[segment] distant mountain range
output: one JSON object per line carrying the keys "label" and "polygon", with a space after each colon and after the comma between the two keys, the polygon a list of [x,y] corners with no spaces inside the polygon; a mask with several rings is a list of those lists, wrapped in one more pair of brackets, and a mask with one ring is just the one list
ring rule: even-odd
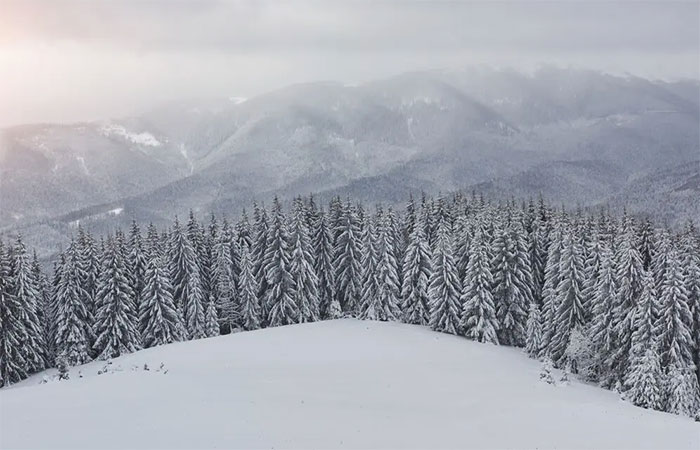
{"label": "distant mountain range", "polygon": [[234,215],[253,201],[313,192],[322,197],[351,195],[366,201],[404,202],[409,192],[475,190],[497,198],[543,196],[570,206],[625,205],[631,213],[648,214],[672,226],[688,219],[700,220],[700,81],[660,82],[631,76],[621,77],[583,70],[546,68],[529,75],[507,70],[477,69],[412,73],[357,86],[326,82],[296,85],[246,100],[237,97],[173,103],[131,118],[73,125],[30,125],[3,129],[0,135],[0,228],[4,234],[20,232],[46,256],[67,240],[79,221],[98,232],[136,220],[163,223],[192,209],[201,213],[212,211]]}

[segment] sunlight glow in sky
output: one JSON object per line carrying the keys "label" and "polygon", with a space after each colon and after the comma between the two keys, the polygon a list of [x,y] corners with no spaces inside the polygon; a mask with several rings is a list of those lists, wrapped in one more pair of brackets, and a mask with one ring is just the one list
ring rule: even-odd
{"label": "sunlight glow in sky", "polygon": [[458,68],[475,64],[488,64],[528,70],[542,64],[582,67],[663,79],[700,78],[700,2],[513,2],[315,1],[271,2],[267,1],[161,0],[90,1],[86,0],[0,0],[0,126],[41,121],[65,122],[113,117],[132,113],[169,100],[198,97],[250,96],[293,83],[329,79],[352,83],[393,75],[406,71],[439,68]]}

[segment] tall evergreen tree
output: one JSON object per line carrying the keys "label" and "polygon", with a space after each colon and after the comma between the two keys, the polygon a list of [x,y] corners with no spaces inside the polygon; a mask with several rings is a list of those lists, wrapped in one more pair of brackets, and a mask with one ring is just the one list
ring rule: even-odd
{"label": "tall evergreen tree", "polygon": [[656,302],[656,294],[653,277],[649,272],[645,271],[642,277],[642,294],[635,308],[632,319],[633,323],[632,344],[630,350],[630,371],[627,373],[625,383],[629,389],[627,396],[635,405],[650,409],[660,409],[662,402],[660,388],[662,377],[657,344],[657,330],[655,325],[658,314],[658,306]]}
{"label": "tall evergreen tree", "polygon": [[474,236],[469,247],[470,256],[465,275],[461,297],[462,311],[460,326],[466,336],[480,342],[499,343],[497,333],[499,326],[496,316],[496,311],[492,292],[493,280],[490,268],[490,259],[489,248],[482,230],[478,230]]}
{"label": "tall evergreen tree", "polygon": [[602,381],[605,386],[610,387],[615,383],[611,373],[612,356],[615,348],[615,330],[613,326],[614,320],[614,299],[618,293],[615,279],[616,273],[614,265],[614,257],[609,245],[604,245],[601,251],[601,264],[600,273],[595,287],[591,305],[592,313],[592,320],[590,326],[590,331],[594,349],[597,355],[596,376]]}
{"label": "tall evergreen tree", "polygon": [[555,331],[550,348],[551,357],[559,364],[563,364],[566,350],[572,330],[584,324],[584,316],[582,287],[583,281],[583,262],[581,258],[581,247],[571,234],[567,234],[564,240],[560,262],[560,281],[557,287],[557,301],[558,307],[556,319]]}
{"label": "tall evergreen tree", "polygon": [[196,257],[196,253],[187,236],[176,220],[171,236],[170,269],[174,287],[174,295],[175,305],[182,314],[187,332],[190,339],[198,339],[206,336],[204,310],[206,305],[201,285],[200,272]]}
{"label": "tall evergreen tree", "polygon": [[221,329],[224,333],[228,333],[240,325],[239,310],[236,295],[236,288],[234,280],[234,267],[232,251],[233,243],[233,236],[228,222],[224,221],[213,248],[212,287],[213,297],[216,303],[217,315]]}
{"label": "tall evergreen tree", "polygon": [[336,283],[333,262],[333,234],[328,222],[328,218],[322,207],[317,215],[313,225],[312,242],[314,250],[314,268],[318,277],[319,299],[319,314],[321,319],[335,319],[339,317],[341,312],[340,307],[335,291]]}
{"label": "tall evergreen tree", "polygon": [[140,229],[135,220],[132,223],[128,245],[127,272],[130,285],[133,295],[133,300],[135,307],[135,313],[139,310],[141,299],[141,293],[145,284],[145,273],[148,262]]}
{"label": "tall evergreen tree", "polygon": [[139,319],[143,345],[146,348],[185,340],[185,330],[180,312],[176,309],[173,297],[173,289],[168,272],[166,263],[160,256],[154,256],[148,263],[145,274],[146,283],[144,287],[139,313]]}
{"label": "tall evergreen tree", "polygon": [[253,274],[254,266],[248,245],[244,244],[241,248],[239,285],[240,319],[241,327],[245,330],[254,330],[260,328],[260,307],[257,295],[258,291],[257,279]]}
{"label": "tall evergreen tree", "polygon": [[56,289],[56,296],[55,300],[56,308],[56,346],[57,358],[71,366],[83,364],[91,360],[90,351],[90,344],[95,338],[88,322],[88,313],[85,305],[82,300],[86,296],[80,281],[85,277],[81,272],[75,243],[71,243],[65,255],[65,260],[61,266],[61,271]]}
{"label": "tall evergreen tree", "polygon": [[614,353],[612,361],[612,370],[619,381],[624,381],[624,376],[627,371],[631,344],[632,324],[631,318],[633,310],[641,294],[641,278],[643,269],[641,257],[636,247],[634,228],[630,219],[623,218],[623,229],[616,248],[616,283],[617,289],[613,307],[612,325],[615,335]]}
{"label": "tall evergreen tree", "polygon": [[298,323],[300,315],[299,306],[295,303],[294,293],[295,283],[290,271],[290,251],[288,245],[289,239],[286,222],[279,199],[275,198],[273,205],[273,216],[267,243],[267,249],[265,257],[266,263],[265,271],[267,283],[269,287],[265,301],[269,312],[267,323],[271,326],[277,326]]}
{"label": "tall evergreen tree", "polygon": [[430,313],[430,326],[433,330],[457,335],[459,328],[461,306],[459,301],[460,297],[461,287],[453,254],[453,246],[451,232],[448,224],[443,223],[438,230],[432,266],[433,270],[428,289]]}
{"label": "tall evergreen tree", "polygon": [[520,346],[524,345],[528,306],[532,302],[531,283],[531,276],[527,259],[527,251],[519,228],[509,226],[497,232],[493,245],[493,260],[492,264],[494,281],[492,290],[499,324],[499,342],[507,345]]}
{"label": "tall evergreen tree", "polygon": [[292,295],[299,312],[298,323],[311,322],[319,320],[319,306],[318,279],[314,266],[313,250],[307,226],[306,209],[301,198],[297,198],[294,202],[291,220],[290,241],[290,254],[289,271],[293,281]]}
{"label": "tall evergreen tree", "polygon": [[12,252],[12,262],[13,278],[12,283],[14,300],[19,303],[22,321],[20,325],[24,330],[25,339],[22,344],[22,351],[26,364],[26,373],[33,373],[45,368],[46,347],[40,319],[40,309],[41,299],[37,280],[34,273],[24,243],[19,235]]}
{"label": "tall evergreen tree", "polygon": [[530,304],[528,315],[526,334],[526,342],[525,346],[526,350],[530,356],[537,358],[541,355],[542,349],[542,330],[540,309],[536,302]]}
{"label": "tall evergreen tree", "polygon": [[354,314],[359,306],[362,289],[361,282],[362,278],[361,257],[362,253],[359,220],[354,209],[348,200],[343,206],[338,226],[334,263],[336,272],[335,278],[337,285],[336,294],[342,309],[345,313]]}
{"label": "tall evergreen tree", "polygon": [[427,325],[429,321],[429,300],[428,291],[430,278],[432,274],[432,258],[424,226],[425,218],[422,214],[417,223],[411,226],[411,231],[408,238],[408,245],[405,253],[402,267],[403,271],[401,296],[402,294],[402,302],[403,320],[407,323],[422,325]]}
{"label": "tall evergreen tree", "polygon": [[24,325],[22,304],[16,296],[14,291],[11,258],[0,240],[0,386],[5,386],[22,380],[28,375],[26,355],[22,347],[27,338],[27,333]]}
{"label": "tall evergreen tree", "polygon": [[107,241],[107,248],[104,256],[97,288],[96,299],[97,312],[96,313],[94,330],[96,337],[94,349],[100,359],[109,359],[133,352],[140,349],[140,336],[137,330],[137,314],[135,310],[134,295],[129,282],[125,263],[115,241],[111,239]]}

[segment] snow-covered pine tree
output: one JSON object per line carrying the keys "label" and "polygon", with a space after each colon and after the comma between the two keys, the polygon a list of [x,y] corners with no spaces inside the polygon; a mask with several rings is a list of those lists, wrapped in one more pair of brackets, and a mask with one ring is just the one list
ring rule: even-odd
{"label": "snow-covered pine tree", "polygon": [[129,282],[125,261],[114,240],[110,238],[107,243],[106,252],[98,281],[96,297],[96,312],[94,330],[96,338],[94,345],[94,349],[100,359],[109,359],[133,352],[141,348],[140,341],[140,335],[137,330],[137,314],[135,310],[134,295]]}
{"label": "snow-covered pine tree", "polygon": [[14,294],[13,278],[11,263],[11,257],[6,250],[4,245],[0,239],[0,386],[5,386],[22,380],[28,375],[27,368],[28,364],[22,346],[27,338],[27,334],[24,324],[22,306]]}
{"label": "snow-covered pine tree", "polygon": [[484,233],[480,227],[473,237],[469,250],[470,256],[466,271],[460,300],[462,307],[462,314],[460,324],[460,328],[466,336],[480,342],[499,343],[497,334],[499,326],[496,316],[496,311],[492,293],[493,281],[490,266],[491,257]]}
{"label": "snow-covered pine tree", "polygon": [[204,315],[204,331],[205,337],[212,337],[219,336],[220,332],[219,323],[216,304],[213,296],[210,296],[208,301],[206,301]]}
{"label": "snow-covered pine tree", "polygon": [[224,334],[229,333],[234,329],[240,326],[240,321],[238,315],[239,310],[236,295],[236,287],[234,281],[233,269],[234,265],[231,250],[233,246],[233,238],[232,231],[228,222],[224,220],[221,229],[216,238],[213,250],[212,284],[213,298],[215,299],[220,328]]}
{"label": "snow-covered pine tree", "polygon": [[615,259],[616,269],[616,282],[617,290],[614,299],[612,321],[611,325],[615,334],[615,342],[612,363],[611,367],[617,380],[622,382],[627,371],[631,344],[632,325],[631,316],[634,308],[642,292],[641,279],[643,269],[641,257],[636,247],[636,236],[631,219],[623,217],[622,233],[618,237]]}
{"label": "snow-covered pine tree", "polygon": [[544,287],[547,256],[547,250],[548,224],[540,219],[540,215],[535,213],[532,220],[531,226],[531,230],[528,235],[528,250],[532,276],[533,290],[533,299],[538,306],[542,304],[543,300],[543,296],[542,292]]}
{"label": "snow-covered pine tree", "polygon": [[583,297],[582,293],[583,271],[583,264],[580,245],[570,232],[565,236],[560,261],[560,281],[557,287],[557,302],[558,306],[556,318],[555,331],[550,344],[550,354],[554,361],[562,367],[566,366],[565,355],[571,333],[574,328],[583,326],[584,322]]}
{"label": "snow-covered pine tree", "polygon": [[601,254],[604,243],[601,241],[597,226],[593,226],[589,232],[588,247],[586,251],[586,256],[583,267],[582,300],[586,323],[590,321],[592,317],[595,292],[601,270]]}
{"label": "snow-covered pine tree", "polygon": [[254,330],[260,328],[260,310],[259,301],[257,295],[259,289],[257,284],[257,280],[253,273],[254,267],[248,245],[244,244],[241,248],[240,255],[240,270],[238,291],[240,311],[239,312],[241,328],[245,330]]}
{"label": "snow-covered pine tree", "polygon": [[127,271],[130,284],[133,294],[133,302],[135,306],[135,313],[139,310],[141,299],[141,293],[145,284],[145,272],[148,261],[146,257],[146,253],[140,228],[134,219],[131,226],[128,245]]}
{"label": "snow-covered pine tree", "polygon": [[97,286],[97,281],[100,271],[100,260],[96,242],[89,232],[84,230],[80,224],[78,227],[78,236],[75,244],[77,247],[78,263],[80,267],[81,283],[84,292],[84,296],[82,300],[85,305],[88,316],[87,320],[89,325],[93,325],[96,311],[95,298]]}
{"label": "snow-covered pine tree", "polygon": [[299,308],[295,301],[294,294],[294,280],[290,272],[290,260],[289,239],[286,222],[279,199],[275,198],[273,203],[272,220],[269,232],[265,260],[267,264],[265,268],[266,279],[269,286],[265,300],[269,314],[267,322],[269,326],[277,326],[297,323],[300,316]]}
{"label": "snow-covered pine tree", "polygon": [[430,278],[432,274],[432,257],[425,231],[425,216],[421,214],[411,227],[410,233],[402,267],[403,271],[401,296],[402,294],[402,312],[404,322],[412,324],[427,325],[429,321],[429,301],[428,290]]}
{"label": "snow-covered pine tree", "polygon": [[176,220],[171,236],[170,267],[171,276],[173,281],[175,306],[182,314],[189,339],[201,338],[206,336],[204,326],[205,319],[204,315],[205,303],[201,287],[200,272],[195,252],[187,236]]}
{"label": "snow-covered pine tree", "polygon": [[[212,256],[212,251],[210,243],[208,240],[203,226],[199,224],[194,215],[193,211],[190,211],[190,215],[187,227],[187,235],[194,251],[196,263],[199,270],[199,283],[202,299],[202,304],[206,322],[206,313],[207,305],[214,300],[211,298],[212,288],[211,278]],[[204,332],[203,337],[208,333]]]}
{"label": "snow-covered pine tree", "polygon": [[523,346],[525,342],[525,330],[527,319],[527,309],[532,301],[531,283],[532,279],[527,258],[527,251],[522,234],[522,228],[511,224],[497,231],[493,244],[492,265],[492,272],[494,280],[492,291],[499,326],[498,335],[500,344],[516,346]]}
{"label": "snow-covered pine tree", "polygon": [[699,385],[700,383],[700,240],[692,223],[690,223],[686,228],[681,239],[681,248],[683,252],[682,259],[682,266],[684,270],[684,274],[685,282],[688,294],[688,301],[693,321],[693,326],[690,334],[694,337],[694,361]]}
{"label": "snow-covered pine tree", "polygon": [[51,287],[46,276],[42,271],[36,250],[33,251],[32,268],[33,276],[36,281],[39,297],[39,302],[37,314],[39,319],[40,327],[45,350],[44,360],[47,367],[51,365],[55,358],[55,351],[53,339],[53,330],[55,322],[55,316],[52,305]]}
{"label": "snow-covered pine tree", "polygon": [[688,303],[688,294],[678,252],[673,246],[666,256],[667,266],[659,295],[660,310],[659,319],[659,341],[662,366],[668,368],[675,367],[681,372],[685,374],[685,368],[695,369],[694,364],[693,346],[694,342],[691,332],[693,325],[693,320]]}
{"label": "snow-covered pine tree", "polygon": [[24,328],[25,339],[22,343],[21,349],[26,364],[25,369],[28,374],[43,370],[46,365],[46,347],[40,319],[40,305],[42,301],[36,279],[24,243],[19,235],[12,251],[12,269],[13,273],[12,288],[12,293],[20,308],[21,320],[20,326]]}
{"label": "snow-covered pine tree", "polygon": [[343,312],[351,315],[356,313],[360,300],[362,289],[362,269],[361,264],[362,250],[360,236],[361,231],[356,211],[348,200],[342,207],[337,233],[337,238],[334,251],[334,264],[336,272],[336,293]]}
{"label": "snow-covered pine tree", "polygon": [[590,325],[590,331],[593,347],[597,355],[596,376],[606,387],[612,387],[616,381],[611,369],[611,365],[615,342],[615,331],[613,327],[614,299],[617,294],[617,290],[615,278],[616,272],[614,265],[614,256],[608,244],[604,244],[601,250],[600,273],[594,289],[594,293],[591,302],[592,319]]}
{"label": "snow-covered pine tree", "polygon": [[668,230],[660,230],[656,237],[656,241],[654,246],[649,264],[655,281],[655,287],[657,292],[661,292],[662,285],[665,279],[665,275],[668,265],[667,257],[671,251],[673,245],[672,245],[670,233]]}
{"label": "snow-covered pine tree", "polygon": [[398,304],[399,302],[399,287],[398,264],[396,260],[395,241],[395,232],[394,225],[390,216],[390,212],[384,213],[380,210],[376,218],[376,236],[375,234],[376,256],[377,306],[378,316],[375,320],[389,321],[397,320],[400,315]]}
{"label": "snow-covered pine tree", "polygon": [[633,325],[632,342],[630,350],[630,367],[625,380],[628,391],[626,397],[634,404],[649,409],[660,409],[662,405],[661,391],[662,375],[658,350],[657,329],[655,325],[658,314],[658,307],[654,280],[649,270],[645,271],[642,277],[642,293],[632,316]]}
{"label": "snow-covered pine tree", "polygon": [[[269,236],[269,223],[265,207],[254,204],[253,244],[248,246],[251,256],[252,272],[255,279],[255,283],[258,288],[257,296],[260,303],[260,325],[266,324],[269,311],[267,309],[265,300],[267,296],[268,285],[265,273],[265,268],[269,262],[265,260],[267,252],[267,243]],[[237,272],[241,272],[241,261],[236,262],[239,267]],[[238,285],[240,289],[240,275],[238,275]],[[242,244],[239,249],[242,253]]]}
{"label": "snow-covered pine tree", "polygon": [[168,272],[166,263],[162,257],[154,256],[148,263],[145,274],[146,283],[144,287],[139,313],[139,319],[143,345],[145,348],[185,340],[185,329],[180,312],[175,307],[173,296],[173,289]]}
{"label": "snow-covered pine tree", "polygon": [[526,339],[525,346],[526,350],[531,357],[537,358],[541,355],[542,347],[542,329],[540,309],[536,302],[532,302],[529,309],[526,330]]}
{"label": "snow-covered pine tree", "polygon": [[340,305],[335,294],[335,273],[333,263],[333,236],[327,216],[322,207],[317,214],[313,225],[312,238],[312,242],[314,250],[314,268],[318,277],[319,297],[319,314],[321,319],[337,319],[340,315]]}
{"label": "snow-covered pine tree", "polygon": [[298,323],[312,322],[319,320],[319,304],[318,279],[314,266],[314,254],[307,226],[307,211],[301,198],[294,200],[291,221],[289,246],[290,250],[289,271],[293,281],[292,296],[299,312]]}
{"label": "snow-covered pine tree", "polygon": [[664,384],[664,390],[665,410],[671,413],[681,415],[692,416],[697,410],[698,387],[693,369],[678,362],[676,362],[667,368],[666,375],[666,380]]}
{"label": "snow-covered pine tree", "polygon": [[550,345],[555,332],[556,314],[558,310],[557,295],[557,290],[560,279],[560,262],[564,236],[564,223],[565,217],[554,217],[553,224],[548,239],[547,255],[542,293],[543,302],[541,311],[542,323],[542,351],[548,354],[550,350]]}
{"label": "snow-covered pine tree", "polygon": [[91,360],[90,351],[90,342],[94,342],[92,330],[88,321],[88,314],[82,299],[86,297],[81,282],[84,276],[81,272],[75,243],[71,242],[65,255],[65,259],[61,267],[61,271],[56,289],[54,302],[56,306],[56,356],[70,366],[80,365]]}
{"label": "snow-covered pine tree", "polygon": [[378,240],[376,226],[376,219],[369,216],[364,217],[365,222],[362,228],[362,254],[361,258],[362,272],[362,276],[361,280],[362,286],[361,294],[359,305],[358,318],[365,320],[380,320],[381,310],[381,306],[379,298],[378,251]]}
{"label": "snow-covered pine tree", "polygon": [[430,316],[429,325],[433,330],[453,334],[458,334],[460,319],[461,307],[460,303],[461,283],[458,277],[456,265],[454,260],[451,230],[447,223],[442,223],[438,230],[432,264],[433,270],[428,289]]}

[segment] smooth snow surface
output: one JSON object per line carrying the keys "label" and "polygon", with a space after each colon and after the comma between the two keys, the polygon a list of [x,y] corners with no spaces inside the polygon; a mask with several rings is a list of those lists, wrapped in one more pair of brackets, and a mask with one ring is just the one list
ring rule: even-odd
{"label": "smooth snow surface", "polygon": [[105,136],[112,136],[114,135],[119,136],[124,139],[138,145],[153,147],[158,147],[163,144],[155,138],[152,134],[147,132],[135,133],[129,131],[121,125],[110,124],[102,127],[101,130]]}
{"label": "smooth snow surface", "polygon": [[[71,370],[71,379],[39,385],[41,374],[0,392],[0,447],[7,448],[496,448],[619,448],[700,449],[700,425],[686,418],[643,410],[621,401],[614,393],[573,381],[567,386],[552,386],[539,381],[540,365],[515,349],[474,343],[463,338],[433,332],[421,327],[389,323],[340,320],[262,330],[154,348],[114,360],[108,374],[95,375],[106,363],[96,362]],[[162,362],[167,373],[156,371]],[[151,370],[142,370],[145,362]]]}

